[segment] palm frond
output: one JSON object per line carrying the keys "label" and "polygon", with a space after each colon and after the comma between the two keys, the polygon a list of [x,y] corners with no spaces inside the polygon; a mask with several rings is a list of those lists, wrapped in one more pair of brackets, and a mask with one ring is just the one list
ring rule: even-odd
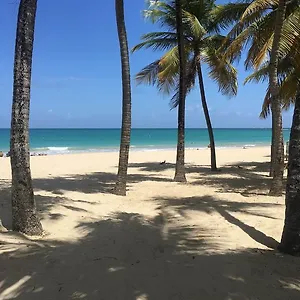
{"label": "palm frond", "polygon": [[217,83],[219,87],[219,91],[224,95],[231,96],[235,96],[237,93],[238,84],[237,83],[237,71],[227,59],[223,56],[215,49],[207,49],[201,53],[202,60],[208,65],[209,73],[209,77],[213,79]]}
{"label": "palm frond", "polygon": [[176,84],[176,81],[178,81],[179,73],[179,59],[178,46],[174,47],[165,54],[162,57],[159,62],[160,72],[159,70],[158,77],[161,84],[159,87],[159,90],[164,93],[169,94]]}
{"label": "palm frond", "polygon": [[142,49],[147,49],[151,48],[154,51],[162,51],[167,50],[173,47],[177,44],[177,38],[175,33],[169,32],[151,32],[153,33],[148,33],[143,35],[141,38],[143,41],[132,48],[131,53],[135,52]]}
{"label": "palm frond", "polygon": [[271,109],[270,104],[271,106],[271,95],[269,87],[266,92],[266,93],[263,103],[261,112],[259,117],[262,119],[266,119],[270,113]]}
{"label": "palm frond", "polygon": [[255,0],[250,3],[241,17],[241,21],[244,22],[245,18],[246,18],[250,15],[252,15],[255,13],[268,10],[278,6],[278,0]]}
{"label": "palm frond", "polygon": [[[186,95],[192,90],[195,84],[196,74],[196,58],[194,57],[193,59],[187,62],[186,67],[186,71],[185,86],[186,90],[185,91]],[[179,98],[179,81],[177,81],[177,86],[176,86],[174,94],[171,99],[169,104],[171,109],[171,110],[177,107],[179,103],[180,99]]]}
{"label": "palm frond", "polygon": [[249,1],[238,1],[234,3],[231,2],[227,4],[223,5],[219,5],[211,12],[213,21],[212,22],[213,27],[217,29],[218,30],[225,30],[234,23],[240,22],[239,21],[244,12],[252,1],[248,0]]}
{"label": "palm frond", "polygon": [[284,22],[281,34],[279,49],[279,56],[280,58],[285,56],[293,50],[299,51],[299,48],[295,49],[295,45],[299,46],[300,34],[300,5],[297,10],[293,13],[291,15],[287,16]]}
{"label": "palm frond", "polygon": [[148,65],[141,70],[135,77],[137,84],[142,84],[153,85],[157,84],[158,78],[159,68],[160,70],[159,64],[160,60],[156,60],[156,61]]}
{"label": "palm frond", "polygon": [[183,13],[183,21],[186,25],[187,24],[192,36],[197,38],[200,39],[207,33],[205,29],[201,24],[198,18],[194,15],[184,10]]}

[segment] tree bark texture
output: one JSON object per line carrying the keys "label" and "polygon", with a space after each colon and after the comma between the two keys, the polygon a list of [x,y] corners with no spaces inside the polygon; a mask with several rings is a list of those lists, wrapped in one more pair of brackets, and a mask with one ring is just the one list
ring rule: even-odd
{"label": "tree bark texture", "polygon": [[130,71],[130,67],[128,45],[126,29],[125,21],[124,16],[124,5],[123,0],[116,0],[115,2],[116,18],[120,50],[122,73],[122,91],[123,95],[122,106],[122,120],[121,139],[119,157],[118,176],[114,192],[118,195],[126,196],[126,189],[127,179],[128,165],[130,145],[131,127],[131,92]]}
{"label": "tree bark texture", "polygon": [[200,60],[197,64],[197,68],[199,81],[200,92],[201,96],[201,100],[207,126],[209,137],[210,142],[211,160],[211,170],[213,171],[217,170],[216,159],[215,142],[214,138],[214,134],[207,104],[203,78]]}
{"label": "tree bark texture", "polygon": [[184,41],[182,21],[182,9],[180,0],[176,0],[176,23],[177,29],[178,47],[180,67],[180,79],[179,94],[178,117],[178,135],[177,148],[176,167],[174,181],[181,182],[186,182],[185,169],[185,100],[186,96],[185,77],[185,71],[186,73],[185,64]]}
{"label": "tree bark texture", "polygon": [[273,133],[273,142],[272,165],[273,177],[270,190],[269,195],[274,196],[282,196],[283,184],[284,160],[283,146],[282,119],[282,115],[281,100],[279,96],[278,76],[278,72],[279,46],[281,33],[285,17],[286,5],[286,0],[280,0],[279,2],[276,20],[276,25],[274,33],[274,38],[270,58],[270,71],[269,76],[270,90],[272,99],[271,102]]}
{"label": "tree bark texture", "polygon": [[19,7],[15,52],[14,67],[14,74],[13,97],[11,126],[10,149],[12,176],[12,229],[30,235],[41,235],[43,230],[37,214],[32,184],[30,165],[29,138],[29,120],[30,98],[31,74],[35,21],[37,5],[37,0],[21,0]]}
{"label": "tree bark texture", "polygon": [[279,250],[285,253],[296,255],[300,255],[300,89],[296,99],[293,120],[291,130],[289,146],[288,174],[287,178],[286,197],[285,202],[286,206],[285,215],[285,222],[280,245],[279,246]]}

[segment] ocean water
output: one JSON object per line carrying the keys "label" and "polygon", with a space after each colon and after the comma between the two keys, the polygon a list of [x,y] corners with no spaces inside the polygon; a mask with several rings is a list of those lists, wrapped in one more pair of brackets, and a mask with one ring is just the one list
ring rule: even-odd
{"label": "ocean water", "polygon": [[[31,152],[35,152],[51,154],[63,153],[82,152],[113,151],[118,151],[120,139],[120,129],[30,129],[30,144]],[[239,147],[243,146],[250,147],[268,145],[271,143],[271,129],[214,129],[216,147]],[[174,149],[176,147],[177,133],[177,129],[133,129],[131,143],[132,150]],[[186,129],[186,148],[200,148],[207,147],[209,140],[206,129]],[[0,151],[9,151],[9,129],[0,129]],[[285,142],[289,139],[290,130],[285,128],[284,133]]]}

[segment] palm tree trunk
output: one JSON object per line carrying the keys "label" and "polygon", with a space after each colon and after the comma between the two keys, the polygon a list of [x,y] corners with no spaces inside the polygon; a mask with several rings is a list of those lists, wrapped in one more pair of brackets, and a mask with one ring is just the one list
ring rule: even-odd
{"label": "palm tree trunk", "polygon": [[285,222],[281,242],[279,246],[279,250],[285,253],[296,255],[300,255],[300,188],[299,184],[300,180],[300,84],[299,87],[299,91],[296,99],[293,119],[290,136],[289,149],[288,171],[286,193],[286,199],[285,201],[286,205],[285,218]]}
{"label": "palm tree trunk", "polygon": [[272,115],[272,129],[271,146],[271,157],[270,164],[269,177],[273,177],[273,170],[274,154],[274,127],[275,129],[273,114]]}
{"label": "palm tree trunk", "polygon": [[286,5],[286,0],[280,0],[277,13],[276,25],[274,33],[274,38],[270,58],[270,71],[269,75],[270,89],[272,99],[271,106],[272,114],[273,122],[272,120],[273,130],[273,143],[272,163],[273,177],[270,190],[269,195],[276,196],[282,196],[283,184],[284,160],[284,155],[282,146],[283,144],[282,121],[282,115],[281,100],[279,96],[278,76],[277,72],[279,52],[279,45],[282,28],[285,17]]}
{"label": "palm tree trunk", "polygon": [[114,192],[118,195],[126,196],[126,189],[127,177],[129,154],[130,145],[131,125],[131,93],[130,70],[129,55],[126,29],[124,17],[124,5],[123,0],[115,0],[116,17],[120,49],[122,72],[122,90],[123,94],[122,107],[122,119],[121,140],[119,156],[118,176]]}
{"label": "palm tree trunk", "polygon": [[208,131],[210,143],[211,159],[211,170],[213,171],[217,170],[216,161],[215,143],[213,130],[210,118],[209,111],[207,105],[205,91],[203,78],[200,60],[197,64],[197,67],[199,82],[201,97],[202,105],[204,113]]}
{"label": "palm tree trunk", "polygon": [[30,235],[41,235],[43,230],[37,214],[33,191],[30,164],[29,139],[29,120],[30,98],[31,72],[35,21],[37,5],[37,0],[21,0],[19,7],[15,52],[14,69],[13,101],[12,106],[11,134],[10,143],[10,151],[12,175],[12,229]]}
{"label": "palm tree trunk", "polygon": [[176,0],[176,24],[178,43],[178,47],[180,67],[180,79],[179,94],[178,117],[178,135],[177,148],[176,167],[174,181],[181,182],[186,182],[185,169],[185,99],[186,95],[185,80],[185,62],[184,45],[184,41],[182,23],[182,13],[181,2],[180,0]]}

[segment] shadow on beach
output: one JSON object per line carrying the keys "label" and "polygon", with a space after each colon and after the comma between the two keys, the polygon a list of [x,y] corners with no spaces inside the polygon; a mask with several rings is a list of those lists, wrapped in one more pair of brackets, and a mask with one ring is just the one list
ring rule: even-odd
{"label": "shadow on beach", "polygon": [[[90,216],[97,203],[85,199],[84,194],[97,193],[104,193],[113,200],[113,195],[109,195],[116,177],[113,173],[99,173],[83,175],[38,179],[33,180],[35,189],[50,192],[56,196],[37,195],[36,199],[41,217],[47,216],[53,225],[68,219],[68,212],[76,215],[77,221],[74,230],[81,233],[77,239],[69,241],[46,238],[31,240],[20,234],[9,232],[0,234],[0,299],[44,300],[61,299],[149,300],[182,299],[243,300],[262,299],[266,300],[299,299],[300,293],[300,274],[299,259],[279,254],[276,249],[278,242],[255,226],[251,226],[239,218],[239,214],[256,216],[266,221],[275,219],[274,214],[267,214],[269,209],[284,205],[271,202],[260,202],[254,201],[236,202],[230,199],[219,199],[210,195],[187,197],[156,197],[147,199],[157,207],[154,218],[137,213],[125,213],[116,209],[108,215],[92,221],[80,219],[79,215]],[[209,185],[223,192],[264,193],[270,179],[265,175],[268,169],[267,163],[241,163],[222,167],[221,173],[211,173],[208,166],[187,166],[188,176],[193,178],[190,184]],[[270,250],[244,247],[228,249],[222,244],[226,238],[234,239],[221,230],[218,237],[213,226],[199,222],[195,225],[189,221],[190,212],[203,212],[209,214],[216,214],[221,217],[220,222],[228,223],[243,232],[254,241]],[[139,170],[140,174],[131,174],[129,187],[140,181],[173,182],[163,174],[167,168],[175,168],[170,164],[153,163],[131,164],[130,168]],[[0,215],[6,225],[10,223],[10,188],[8,182],[1,181],[1,190],[2,205]],[[63,196],[65,190],[83,193],[82,199],[71,199]],[[55,210],[58,205],[64,207],[65,214]],[[243,241],[236,241],[237,245]]]}
{"label": "shadow on beach", "polygon": [[[128,300],[145,299],[149,300],[182,299],[279,299],[299,299],[299,265],[295,258],[278,255],[275,251],[248,249],[235,251],[208,253],[210,249],[218,250],[218,246],[207,239],[211,232],[188,226],[171,227],[166,235],[164,230],[169,218],[162,213],[152,219],[147,219],[141,215],[120,212],[111,215],[109,219],[91,223],[81,223],[76,228],[87,233],[84,237],[72,243],[52,241],[40,241],[31,244],[24,238],[24,244],[29,244],[21,251],[11,251],[12,245],[3,243],[0,247],[6,247],[6,252],[0,256],[1,269],[0,274],[1,285],[0,294],[4,299],[20,299],[24,300],[45,299],[117,299]],[[205,199],[187,199],[176,204],[182,213],[191,206],[195,209],[194,202],[203,201],[201,205],[206,206]],[[163,203],[168,206],[170,201],[164,199]],[[213,202],[209,207],[218,210]],[[12,298],[4,298],[8,294]]]}

